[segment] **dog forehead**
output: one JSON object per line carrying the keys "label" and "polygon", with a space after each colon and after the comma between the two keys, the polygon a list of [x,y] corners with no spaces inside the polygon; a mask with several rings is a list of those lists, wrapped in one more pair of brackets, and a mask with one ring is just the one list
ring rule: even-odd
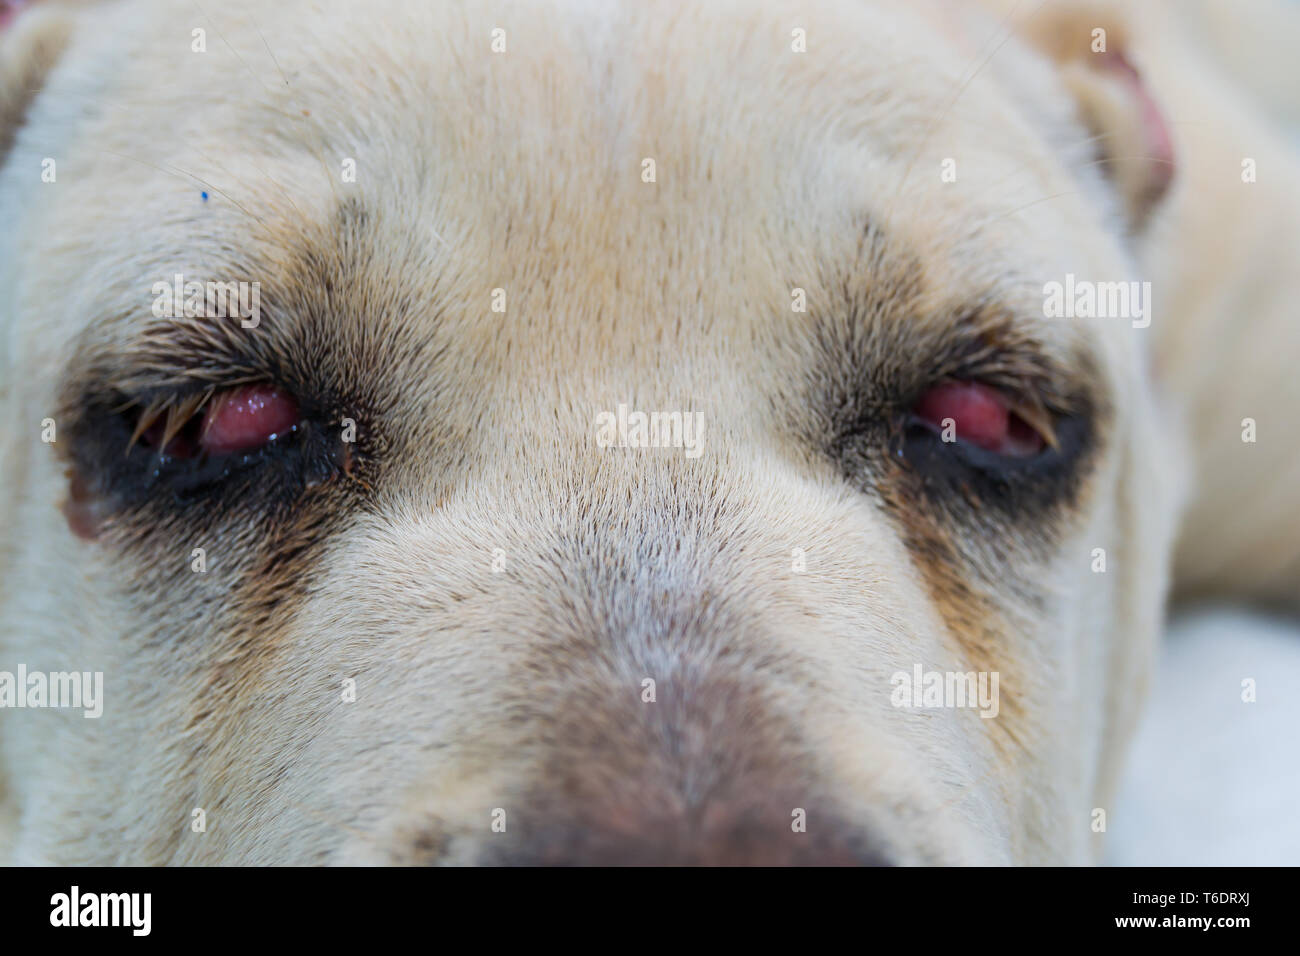
{"label": "dog forehead", "polygon": [[[1044,148],[979,84],[962,91],[960,71],[921,36],[934,25],[876,4],[822,4],[798,18],[741,5],[709,4],[673,16],[668,8],[557,3],[467,10],[430,4],[355,23],[331,14],[308,17],[292,4],[265,10],[232,4],[212,21],[205,53],[142,109],[104,111],[118,128],[107,140],[99,175],[138,183],[158,194],[139,202],[139,191],[98,218],[135,272],[171,276],[175,264],[234,264],[246,250],[278,265],[297,259],[328,266],[345,253],[360,261],[369,286],[411,286],[412,315],[449,325],[495,351],[544,338],[557,348],[616,353],[651,327],[694,330],[697,344],[725,342],[764,316],[789,309],[796,288],[833,310],[844,289],[880,280],[871,270],[853,272],[865,229],[883,226],[902,269],[919,262],[953,297],[989,295],[981,281],[1062,246],[1059,205],[1020,210],[999,205],[996,180],[976,205],[930,166],[960,136],[962,170],[1040,175],[1045,192],[1061,181]],[[144,41],[113,94],[127,100],[158,79],[154,36]],[[177,134],[152,162],[140,163],[132,146],[160,114],[176,116]],[[183,21],[174,12],[146,21],[154,33]],[[1024,178],[1002,175],[1013,196],[1024,197]],[[493,317],[498,289],[512,322]],[[993,220],[990,234],[972,234],[971,222]],[[359,310],[385,297],[353,294]],[[960,89],[962,111],[946,108]]]}
{"label": "dog forehead", "polygon": [[[593,201],[629,200],[651,209],[682,201],[747,224],[762,215],[789,213],[785,229],[813,220],[822,209],[851,207],[901,188],[929,188],[932,174],[898,177],[931,139],[947,144],[960,135],[964,163],[990,152],[1023,158],[1033,147],[982,83],[964,84],[965,57],[945,47],[931,24],[892,4],[824,2],[797,16],[770,7],[727,3],[692,6],[557,3],[484,6],[383,4],[366,20],[299,5],[230,4],[190,32],[178,28],[195,18],[162,8],[146,18],[109,97],[121,111],[113,125],[153,139],[169,171],[211,170],[214,182],[237,194],[240,183],[261,180],[243,159],[292,155],[300,170],[285,186],[335,192],[399,188],[413,205],[464,197],[485,212],[512,212],[516,228],[586,211]],[[178,73],[165,52],[190,33],[203,34]],[[165,114],[168,136],[155,135]]]}

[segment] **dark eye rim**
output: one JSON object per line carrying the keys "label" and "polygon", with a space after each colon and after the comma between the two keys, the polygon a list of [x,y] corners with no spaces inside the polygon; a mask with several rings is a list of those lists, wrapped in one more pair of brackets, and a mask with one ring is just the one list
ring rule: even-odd
{"label": "dark eye rim", "polygon": [[[189,460],[197,458],[228,459],[270,447],[298,430],[303,422],[300,404],[295,396],[286,388],[266,382],[256,382],[222,389],[210,389],[180,398],[166,394],[147,405],[136,402],[130,403],[136,417],[130,441],[131,451],[138,444],[152,449],[162,459]],[[261,389],[290,402],[286,410],[294,414],[294,424],[277,430],[261,441],[241,447],[218,452],[203,446],[203,434],[208,413],[220,402],[243,393],[247,395],[250,390]]]}
{"label": "dark eye rim", "polygon": [[959,439],[951,442],[943,441],[940,428],[909,411],[900,416],[890,440],[890,460],[916,471],[941,476],[963,477],[976,476],[1000,483],[1058,476],[1078,463],[1091,445],[1092,423],[1087,412],[1053,416],[1056,445],[1045,444],[1035,455],[1023,456],[1002,454]]}
{"label": "dark eye rim", "polygon": [[[163,449],[133,440],[142,410],[163,401],[182,408],[206,392],[220,393],[225,388],[206,387],[187,390],[156,390],[134,396],[108,391],[85,394],[65,414],[67,442],[62,442],[69,466],[97,493],[117,507],[136,508],[157,500],[181,507],[204,501],[233,503],[253,497],[286,501],[350,465],[352,450],[339,448],[330,438],[337,434],[317,407],[299,402],[299,422],[292,428],[254,449],[221,454],[200,453],[188,458],[169,454]],[[200,405],[187,417],[186,428],[202,420],[204,405]],[[250,495],[250,484],[264,489],[267,494]]]}
{"label": "dark eye rim", "polygon": [[1030,460],[1057,444],[1055,416],[1037,400],[1016,394],[982,381],[949,377],[940,380],[923,391],[920,397],[911,403],[907,424],[919,423],[928,425],[942,435],[943,426],[935,417],[941,413],[932,407],[936,403],[945,411],[945,399],[956,400],[960,406],[968,406],[973,398],[975,405],[965,411],[975,411],[977,416],[987,416],[990,408],[998,409],[1004,418],[1005,432],[999,437],[1012,451],[995,451],[974,438],[963,437],[958,417],[965,418],[960,408],[940,420],[952,423],[955,436],[945,444],[960,445],[972,451],[985,450],[1000,459]]}

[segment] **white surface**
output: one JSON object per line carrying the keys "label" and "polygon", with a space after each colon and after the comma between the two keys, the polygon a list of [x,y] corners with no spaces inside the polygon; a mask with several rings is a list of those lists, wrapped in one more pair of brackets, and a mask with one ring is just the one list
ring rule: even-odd
{"label": "white surface", "polygon": [[[1177,620],[1166,638],[1147,711],[1130,756],[1124,781],[1108,824],[1107,862],[1116,865],[1300,865],[1300,621],[1260,616],[1238,611],[1214,610]],[[1255,679],[1256,703],[1242,702],[1242,680]]]}

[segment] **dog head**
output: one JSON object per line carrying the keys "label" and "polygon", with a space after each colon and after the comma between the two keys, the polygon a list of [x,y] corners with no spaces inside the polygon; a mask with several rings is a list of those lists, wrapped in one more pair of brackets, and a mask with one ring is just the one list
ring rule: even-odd
{"label": "dog head", "polygon": [[1123,237],[1155,192],[1120,150],[1109,178],[1068,68],[972,9],[897,3],[826,3],[797,15],[748,5],[413,5],[237,4],[202,14],[152,3],[22,13],[4,47],[26,90],[1,179],[6,336],[5,573],[1,670],[104,672],[103,714],[15,709],[2,726],[3,771],[21,826],[15,859],[204,862],[989,862],[1087,859],[1159,623],[1173,513],[1170,442],[1146,379],[1142,331],[1126,318],[1046,318],[1044,286],[1070,275],[1109,283],[1134,278]]}

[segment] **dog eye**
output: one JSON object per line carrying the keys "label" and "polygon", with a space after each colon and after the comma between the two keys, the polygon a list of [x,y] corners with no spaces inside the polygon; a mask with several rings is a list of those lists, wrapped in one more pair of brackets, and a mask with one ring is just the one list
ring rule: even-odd
{"label": "dog eye", "polygon": [[926,391],[912,408],[909,425],[927,429],[938,434],[943,441],[981,450],[1004,458],[1021,460],[1035,458],[1055,442],[1050,420],[1045,413],[1038,413],[1016,404],[1001,391],[983,383],[966,381],[940,383]]}
{"label": "dog eye", "polygon": [[271,385],[261,384],[230,389],[211,395],[195,396],[176,403],[160,402],[144,410],[137,421],[133,438],[146,448],[158,449],[167,458],[180,460],[203,456],[217,457],[255,451],[294,431],[300,420],[298,404],[289,394]]}
{"label": "dog eye", "polygon": [[115,521],[145,520],[152,527],[163,527],[183,512],[188,523],[247,519],[271,521],[283,519],[316,494],[330,494],[338,486],[350,494],[370,489],[370,428],[348,431],[339,422],[365,419],[364,405],[306,381],[285,382],[271,377],[236,377],[194,388],[193,380],[215,372],[210,362],[196,362],[152,382],[148,374],[113,365],[106,372],[72,379],[61,405],[70,441],[64,443],[70,475],[78,491],[72,498],[93,505],[95,526],[110,517]]}
{"label": "dog eye", "polygon": [[290,396],[271,386],[255,385],[238,389],[216,396],[207,409],[200,429],[199,444],[201,449],[209,454],[218,455],[247,451],[273,442],[295,428],[299,418],[297,403]]}

